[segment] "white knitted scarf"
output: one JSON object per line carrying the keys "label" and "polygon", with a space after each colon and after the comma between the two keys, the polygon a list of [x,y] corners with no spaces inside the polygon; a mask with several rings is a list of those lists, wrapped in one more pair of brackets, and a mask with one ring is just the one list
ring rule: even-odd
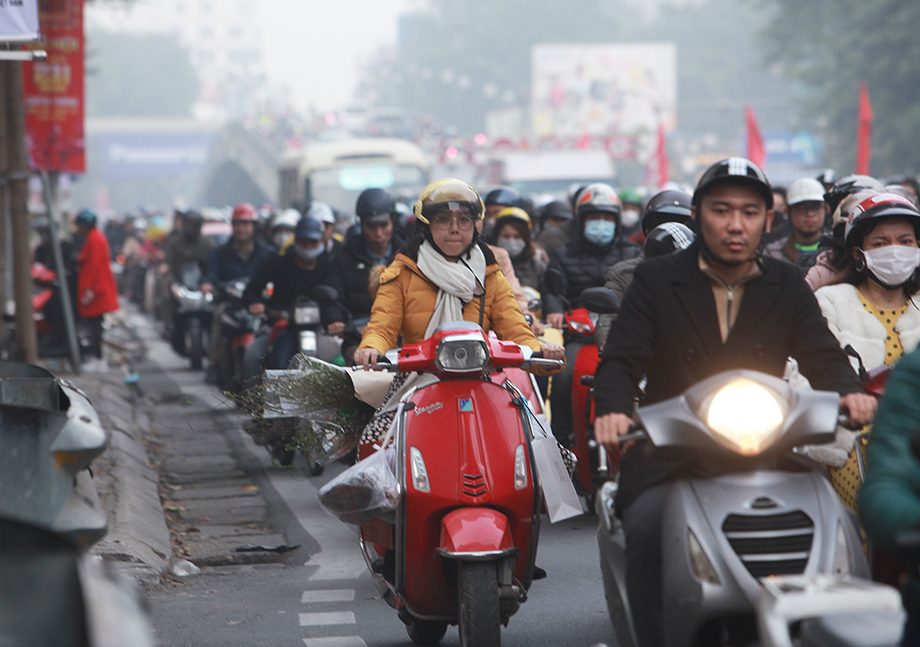
{"label": "white knitted scarf", "polygon": [[425,333],[425,338],[430,337],[438,327],[446,323],[463,320],[463,311],[465,304],[484,293],[486,263],[484,254],[478,245],[471,247],[470,259],[460,258],[453,263],[436,251],[429,242],[425,241],[419,248],[417,265],[422,274],[439,288],[436,304]]}

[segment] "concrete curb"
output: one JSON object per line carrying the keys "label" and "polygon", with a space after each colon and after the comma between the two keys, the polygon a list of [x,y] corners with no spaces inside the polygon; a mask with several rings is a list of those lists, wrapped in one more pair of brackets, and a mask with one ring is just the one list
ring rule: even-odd
{"label": "concrete curb", "polygon": [[124,384],[115,381],[121,376],[116,372],[105,374],[92,374],[70,377],[71,381],[88,395],[109,438],[109,446],[97,463],[96,476],[97,486],[109,519],[109,530],[105,537],[93,547],[92,553],[123,564],[133,578],[148,586],[158,583],[165,572],[172,555],[171,541],[159,495],[159,474],[151,465],[143,439],[149,437],[150,425],[149,418]]}

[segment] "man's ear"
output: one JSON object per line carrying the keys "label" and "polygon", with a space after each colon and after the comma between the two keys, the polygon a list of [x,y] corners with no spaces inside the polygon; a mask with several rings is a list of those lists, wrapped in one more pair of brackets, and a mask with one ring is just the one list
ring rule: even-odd
{"label": "man's ear", "polygon": [[772,224],[774,217],[774,210],[770,209],[767,213],[765,225],[765,233],[770,233],[771,231]]}
{"label": "man's ear", "polygon": [[692,205],[691,208],[691,220],[696,221],[697,221],[697,209],[696,205]]}

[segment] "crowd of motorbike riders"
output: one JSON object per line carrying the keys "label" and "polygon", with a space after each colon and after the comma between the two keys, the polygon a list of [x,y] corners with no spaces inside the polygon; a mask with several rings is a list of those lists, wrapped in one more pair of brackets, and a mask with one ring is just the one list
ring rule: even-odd
{"label": "crowd of motorbike riders", "polygon": [[[124,295],[161,317],[178,352],[189,354],[189,339],[174,284],[183,282],[210,304],[207,378],[225,388],[239,387],[264,368],[285,368],[302,346],[292,312],[305,302],[314,304],[315,350],[325,361],[372,366],[380,353],[362,341],[383,271],[414,240],[426,239],[447,262],[468,259],[473,246],[488,250],[504,275],[529,327],[538,338],[563,340],[566,368],[540,384],[551,403],[552,429],[561,446],[572,447],[572,367],[581,348],[594,343],[600,356],[595,378],[595,439],[610,451],[622,451],[616,507],[627,537],[627,585],[639,645],[663,645],[661,578],[661,514],[672,480],[705,473],[706,467],[620,446],[619,439],[633,428],[636,402],[649,404],[677,396],[693,384],[725,370],[743,368],[787,378],[793,384],[837,392],[854,429],[876,420],[869,451],[869,472],[861,490],[856,454],[865,449],[856,432],[839,429],[834,444],[813,448],[809,455],[824,466],[843,503],[861,513],[865,528],[881,550],[896,554],[897,531],[920,525],[920,468],[908,447],[920,425],[920,354],[909,355],[920,342],[920,308],[913,298],[920,289],[920,187],[912,177],[885,183],[868,176],[800,178],[784,189],[772,186],[760,168],[743,158],[729,158],[707,169],[692,192],[673,187],[646,198],[599,183],[572,187],[567,198],[538,205],[506,186],[480,194],[463,182],[433,210],[448,216],[417,218],[423,211],[378,188],[365,189],[356,202],[354,223],[343,233],[339,226],[350,219],[320,202],[276,212],[241,203],[232,210],[230,235],[223,243],[204,234],[202,214],[192,210],[176,211],[171,232],[157,219],[130,219],[108,232],[114,258],[129,268],[120,276]],[[567,324],[567,315],[580,307],[583,289],[607,286],[621,300],[618,314],[601,316],[592,332]],[[920,642],[920,580],[915,567],[906,579],[907,645]],[[242,355],[242,374],[233,375],[231,345],[237,332],[226,315],[234,310],[256,320]],[[903,358],[876,418],[876,398],[865,391],[864,383]],[[449,238],[471,224],[471,241],[460,251]],[[562,348],[545,342],[546,355],[562,358]]]}

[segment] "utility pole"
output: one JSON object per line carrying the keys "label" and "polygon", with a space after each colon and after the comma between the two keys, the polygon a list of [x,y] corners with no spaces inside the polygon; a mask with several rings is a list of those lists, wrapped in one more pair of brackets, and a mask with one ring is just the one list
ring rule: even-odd
{"label": "utility pole", "polygon": [[28,184],[29,174],[25,145],[25,115],[23,99],[21,62],[16,61],[0,61],[2,84],[0,90],[3,96],[0,111],[0,131],[2,154],[0,170],[4,178],[9,208],[5,215],[11,223],[13,284],[17,346],[20,360],[27,363],[34,363],[38,361],[37,344],[32,301],[31,256],[29,244]]}

